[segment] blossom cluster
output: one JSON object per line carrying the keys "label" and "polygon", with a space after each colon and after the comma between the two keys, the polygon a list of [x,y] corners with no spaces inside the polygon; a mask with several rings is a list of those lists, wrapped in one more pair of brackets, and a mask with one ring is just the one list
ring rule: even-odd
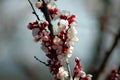
{"label": "blossom cluster", "polygon": [[113,71],[112,69],[110,76],[109,75],[109,80],[119,80],[120,78],[120,70],[118,69],[119,70],[114,69]]}
{"label": "blossom cluster", "polygon": [[[69,13],[71,12],[64,10],[59,10],[56,5],[55,1],[46,0],[45,3],[48,9],[50,16],[51,21],[58,21],[56,26],[54,27],[52,36],[49,34],[51,33],[49,29],[48,28],[50,24],[48,21],[37,20],[34,22],[30,22],[28,25],[28,27],[31,31],[32,29],[32,34],[36,42],[41,42],[41,49],[45,52],[47,57],[48,57],[48,66],[50,70],[51,74],[53,74],[55,76],[55,80],[63,80],[69,76],[68,74],[69,74],[67,70],[64,67],[62,63],[65,62],[72,56],[75,43],[79,40],[78,39],[76,36],[77,32],[76,29],[77,23],[75,19],[76,16],[72,14]],[[76,64],[73,75],[75,78],[79,78],[81,80],[91,80],[91,75],[86,75],[85,72],[83,72],[81,67],[79,63],[80,63],[79,59],[77,57],[76,59]],[[42,11],[44,14],[45,7],[44,2],[40,1],[39,0],[36,4],[36,7]]]}

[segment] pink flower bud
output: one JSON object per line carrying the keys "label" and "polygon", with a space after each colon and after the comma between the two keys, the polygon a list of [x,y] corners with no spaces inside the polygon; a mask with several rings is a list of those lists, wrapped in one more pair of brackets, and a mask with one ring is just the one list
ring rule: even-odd
{"label": "pink flower bud", "polygon": [[76,63],[80,63],[80,59],[77,57],[76,56],[75,61]]}

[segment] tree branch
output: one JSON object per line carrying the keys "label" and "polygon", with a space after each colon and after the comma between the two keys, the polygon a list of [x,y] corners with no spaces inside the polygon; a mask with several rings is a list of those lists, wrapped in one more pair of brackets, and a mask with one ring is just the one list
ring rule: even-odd
{"label": "tree branch", "polygon": [[29,4],[30,4],[33,11],[33,13],[37,18],[39,21],[40,19],[35,10],[33,6],[31,1],[29,0],[28,0]]}
{"label": "tree branch", "polygon": [[34,57],[35,59],[46,66],[50,66],[48,64],[42,61],[35,56]]}
{"label": "tree branch", "polygon": [[44,0],[42,0],[43,4],[43,8],[41,10],[43,13],[45,17],[45,18],[48,22],[49,23],[48,28],[50,31],[51,40],[54,38],[53,33],[53,26],[51,22],[51,20],[50,13],[49,13],[47,5]]}
{"label": "tree branch", "polygon": [[[51,19],[49,11],[47,5],[44,0],[40,0],[43,2],[43,8],[41,8],[41,10],[43,13],[45,17],[45,18],[48,22],[49,23],[48,28],[50,32],[51,42],[51,46],[50,44],[51,48],[51,52],[54,54],[52,55],[57,55],[55,50],[52,48],[52,44],[54,36],[53,31],[53,26],[51,22]],[[57,57],[58,56],[56,56],[56,57]]]}
{"label": "tree branch", "polygon": [[99,33],[97,41],[95,44],[95,48],[96,46],[95,51],[93,58],[94,57],[92,61],[94,62],[92,62],[93,66],[92,64],[93,69],[90,69],[90,73],[93,73],[94,75],[94,73],[98,68],[97,67],[101,64],[98,64],[99,60],[101,57],[101,52],[105,50],[101,48],[104,47],[102,43],[105,41],[103,41],[104,39],[104,33],[106,30],[106,25],[108,21],[108,17],[109,19],[108,14],[108,8],[110,5],[109,0],[103,0],[103,3],[106,5],[103,6],[103,10],[101,15],[98,16],[99,24],[100,24],[98,28],[99,29]]}

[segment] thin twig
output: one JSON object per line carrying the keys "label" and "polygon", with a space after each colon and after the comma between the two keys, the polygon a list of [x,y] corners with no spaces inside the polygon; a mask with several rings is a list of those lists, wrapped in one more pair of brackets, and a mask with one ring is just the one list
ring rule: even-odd
{"label": "thin twig", "polygon": [[72,78],[71,71],[68,59],[67,58],[66,63],[68,72],[69,80],[73,79]]}
{"label": "thin twig", "polygon": [[35,56],[34,57],[35,59],[46,66],[50,66],[48,64],[42,61]]}
{"label": "thin twig", "polygon": [[29,4],[30,4],[33,11],[33,15],[34,13],[35,15],[36,16],[38,20],[40,20],[39,16],[37,14],[33,6],[31,1],[29,0],[28,0]]}

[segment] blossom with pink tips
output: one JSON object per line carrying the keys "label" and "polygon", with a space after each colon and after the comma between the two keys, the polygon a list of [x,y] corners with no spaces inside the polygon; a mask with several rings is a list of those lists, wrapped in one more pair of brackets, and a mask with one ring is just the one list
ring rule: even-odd
{"label": "blossom with pink tips", "polygon": [[[78,39],[76,35],[77,33],[76,27],[77,25],[77,21],[75,20],[76,16],[72,14],[69,13],[71,12],[64,10],[59,10],[55,2],[50,0],[43,0],[44,1],[39,1],[36,3],[36,7],[45,15],[45,19],[48,21],[43,21],[38,18],[38,20],[34,22],[30,22],[28,25],[28,27],[31,31],[32,29],[32,34],[36,42],[41,42],[41,49],[47,54],[45,54],[48,59],[47,62],[47,66],[49,67],[50,71],[51,74],[54,75],[54,79],[57,80],[64,80],[70,77],[70,78],[70,80],[74,80],[70,76],[70,74],[71,74],[69,70],[67,71],[65,67],[63,65],[64,62],[67,62],[70,57],[72,57],[75,43],[79,40]],[[78,58],[75,59],[76,64],[74,69],[73,74],[74,79],[79,78],[79,80],[91,80],[92,75],[87,74],[82,70],[82,66],[80,64],[80,59]],[[53,30],[50,30],[51,25],[52,25],[51,21],[56,21],[54,20],[58,21],[56,25],[54,27],[53,25]]]}
{"label": "blossom with pink tips", "polygon": [[80,80],[91,80],[92,76],[91,74],[86,74],[83,70],[81,65],[80,64],[80,60],[77,56],[75,59],[76,64],[74,68],[73,75],[74,79],[77,80],[77,79]]}

